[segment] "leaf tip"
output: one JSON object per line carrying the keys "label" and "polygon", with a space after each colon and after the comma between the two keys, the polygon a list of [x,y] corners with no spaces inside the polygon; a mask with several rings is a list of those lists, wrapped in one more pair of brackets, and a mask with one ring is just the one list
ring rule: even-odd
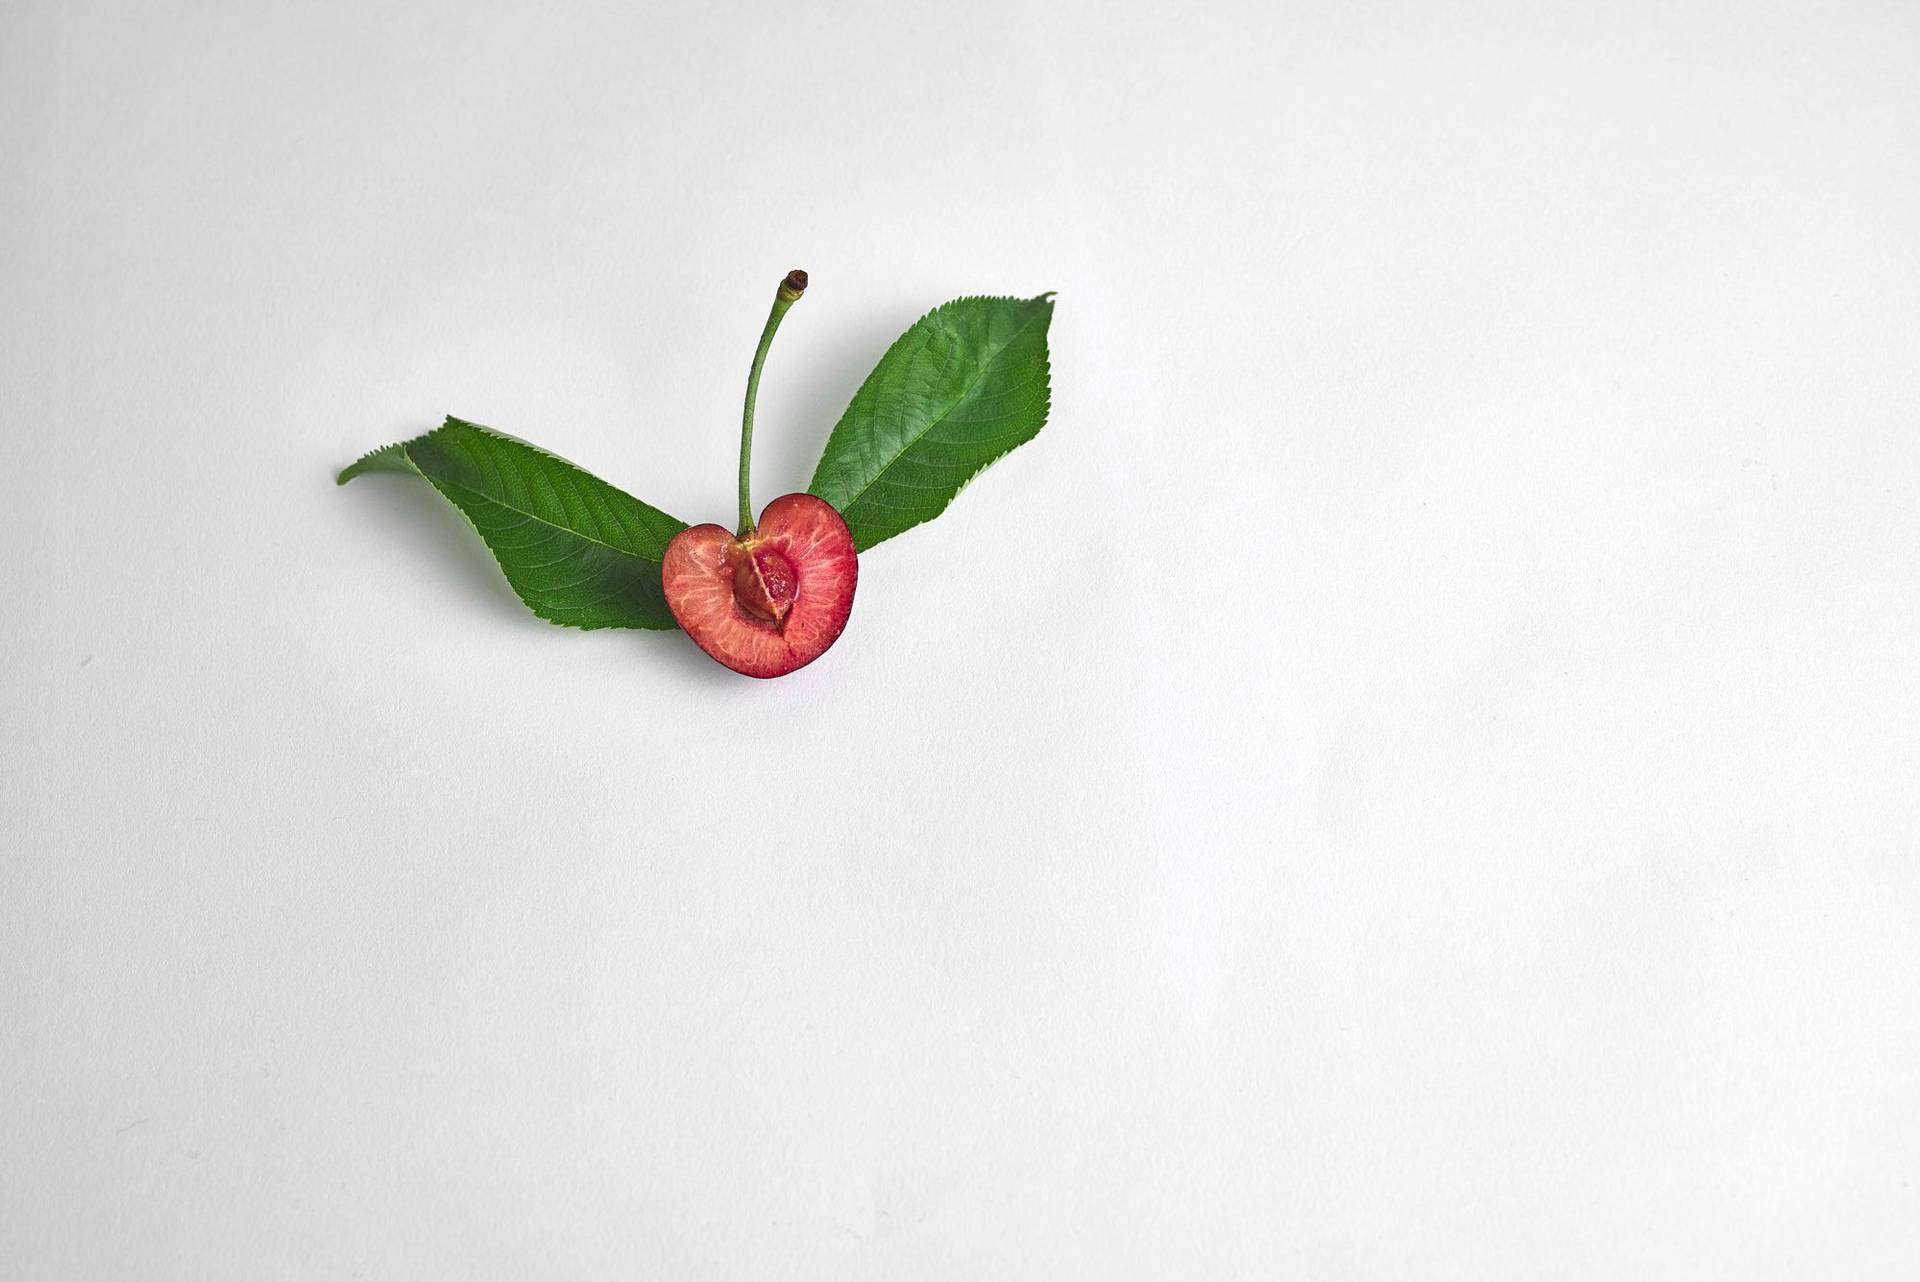
{"label": "leaf tip", "polygon": [[394,443],[368,452],[339,472],[336,478],[336,486],[343,486],[349,481],[367,472],[380,470],[406,472],[415,470],[411,460],[406,456],[404,443]]}

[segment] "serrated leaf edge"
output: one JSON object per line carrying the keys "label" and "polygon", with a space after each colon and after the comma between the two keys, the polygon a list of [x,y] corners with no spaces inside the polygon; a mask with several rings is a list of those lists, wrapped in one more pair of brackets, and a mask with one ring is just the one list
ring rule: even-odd
{"label": "serrated leaf edge", "polygon": [[412,442],[396,442],[369,451],[342,470],[336,478],[336,485],[343,485],[358,476],[374,471],[411,472],[419,475],[419,470],[406,452],[406,447]]}
{"label": "serrated leaf edge", "polygon": [[[561,529],[619,554],[658,566],[658,561],[563,527],[450,481],[444,483],[424,473],[408,454],[408,448],[448,426],[461,426],[511,441],[597,480],[597,475],[563,457],[530,442],[479,423],[448,414],[440,427],[406,441],[393,443],[367,452],[339,474],[335,484],[340,485],[370,471],[409,472],[423,479],[444,498],[486,548],[492,550],[485,534],[461,504],[452,501],[446,490],[455,489],[501,506],[554,529]],[[527,599],[507,574],[496,553],[491,559],[515,598],[535,616],[551,624],[581,631],[622,630],[679,631],[676,621],[628,626],[605,623],[580,623],[556,617]],[[685,526],[678,518],[656,508],[662,515]]]}
{"label": "serrated leaf edge", "polygon": [[[933,316],[957,305],[971,302],[1008,303],[1045,303],[1046,307],[1036,310],[983,364],[983,378],[985,367],[1011,346],[1034,320],[1045,316],[1050,327],[1053,308],[1052,301],[1056,296],[1056,291],[1047,291],[1041,294],[1028,298],[1017,296],[968,295],[948,300],[930,309],[909,326],[890,346],[876,365],[876,370],[903,343],[912,335],[913,331]],[[901,447],[888,462],[876,471],[874,475],[859,492],[846,500],[839,508],[843,513],[854,505],[906,452],[932,432],[953,411],[950,405],[941,416],[931,422],[909,442]],[[986,461],[960,481],[945,504],[934,514],[914,523],[906,529],[925,524],[944,512],[966,487],[983,472],[1009,454],[1016,445],[1000,455]],[[1047,355],[1042,358],[1045,393],[1042,408],[1040,427],[1035,430],[1035,436],[1044,428],[1051,412],[1051,356],[1049,343]],[[809,493],[819,478],[821,464],[816,464],[814,477],[809,481]],[[831,447],[834,434],[830,431],[827,443],[823,449],[822,463]],[[861,553],[886,540],[885,538],[858,548]],[[903,529],[890,538],[907,531]],[[965,399],[964,392],[959,399]],[[862,389],[866,386],[863,379]],[[976,379],[974,386],[979,385]],[[971,385],[967,391],[973,390]]]}

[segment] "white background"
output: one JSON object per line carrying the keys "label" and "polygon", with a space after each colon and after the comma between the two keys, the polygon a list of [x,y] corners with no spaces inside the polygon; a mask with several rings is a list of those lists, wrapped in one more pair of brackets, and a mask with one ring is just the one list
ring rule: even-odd
{"label": "white background", "polygon": [[[0,610],[0,1273],[18,1278],[1911,1278],[1920,1268],[1920,682],[1920,13],[1911,4],[1376,4],[156,5],[40,1],[0,5]],[[892,336],[950,295],[1057,291],[1052,422],[939,519],[867,554],[850,630],[814,667],[772,684],[735,678],[676,634],[568,633],[528,616],[458,516],[422,484],[385,475],[334,488],[338,466],[456,413],[541,442],[688,521],[729,519],[740,386],[774,283],[796,265],[815,281],[775,345],[761,402],[757,499],[802,487],[831,423]]]}

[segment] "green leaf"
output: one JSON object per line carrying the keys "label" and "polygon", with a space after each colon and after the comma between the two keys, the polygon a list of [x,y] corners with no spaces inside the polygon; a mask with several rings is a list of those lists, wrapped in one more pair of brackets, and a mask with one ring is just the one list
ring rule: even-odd
{"label": "green leaf", "polygon": [[586,629],[609,627],[670,629],[676,626],[662,594],[660,563],[669,540],[686,525],[540,448],[451,416],[443,426],[420,437],[373,451],[339,473],[339,484],[371,471],[409,472],[423,477],[465,515],[495,556],[512,587],[535,614],[554,623]]}
{"label": "green leaf", "polygon": [[961,298],[945,304],[926,315],[895,342],[863,384],[831,434],[808,489],[840,510],[861,551],[940,514],[958,493],[981,469],[1040,432],[1049,411],[1048,327],[1052,316],[1052,294],[1031,299]]}

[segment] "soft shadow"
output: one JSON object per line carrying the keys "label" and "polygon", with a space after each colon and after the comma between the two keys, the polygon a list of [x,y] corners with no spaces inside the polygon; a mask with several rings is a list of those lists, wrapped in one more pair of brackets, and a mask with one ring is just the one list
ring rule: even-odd
{"label": "soft shadow", "polygon": [[513,591],[488,549],[465,518],[424,479],[397,474],[369,473],[352,479],[343,489],[374,491],[355,514],[355,520],[372,525],[381,539],[398,548],[410,543],[426,542],[435,561],[450,566],[471,597],[482,604],[490,615],[542,627],[552,626],[532,615]]}
{"label": "soft shadow", "polygon": [[771,431],[756,427],[756,478],[756,501],[763,504],[776,494],[805,489],[833,428],[863,381],[892,344],[920,315],[904,311],[862,325],[843,340],[809,355],[803,368],[781,367],[780,375],[798,386],[791,402],[793,421],[780,423]]}
{"label": "soft shadow", "polygon": [[675,672],[678,677],[716,691],[740,691],[742,687],[764,684],[727,669],[709,657],[684,632],[676,631],[639,632],[635,634],[645,647],[650,668],[656,663]]}
{"label": "soft shadow", "polygon": [[[493,620],[523,628],[576,633],[574,629],[560,627],[534,615],[516,595],[485,544],[462,515],[423,479],[398,474],[370,473],[353,479],[344,489],[378,490],[355,514],[355,519],[372,526],[378,538],[397,547],[425,543],[434,562],[449,566],[469,597]],[[622,638],[644,653],[650,671],[657,665],[679,670],[680,677],[717,690],[756,684],[709,659],[687,635],[677,630],[605,629],[599,635],[623,634]]]}

